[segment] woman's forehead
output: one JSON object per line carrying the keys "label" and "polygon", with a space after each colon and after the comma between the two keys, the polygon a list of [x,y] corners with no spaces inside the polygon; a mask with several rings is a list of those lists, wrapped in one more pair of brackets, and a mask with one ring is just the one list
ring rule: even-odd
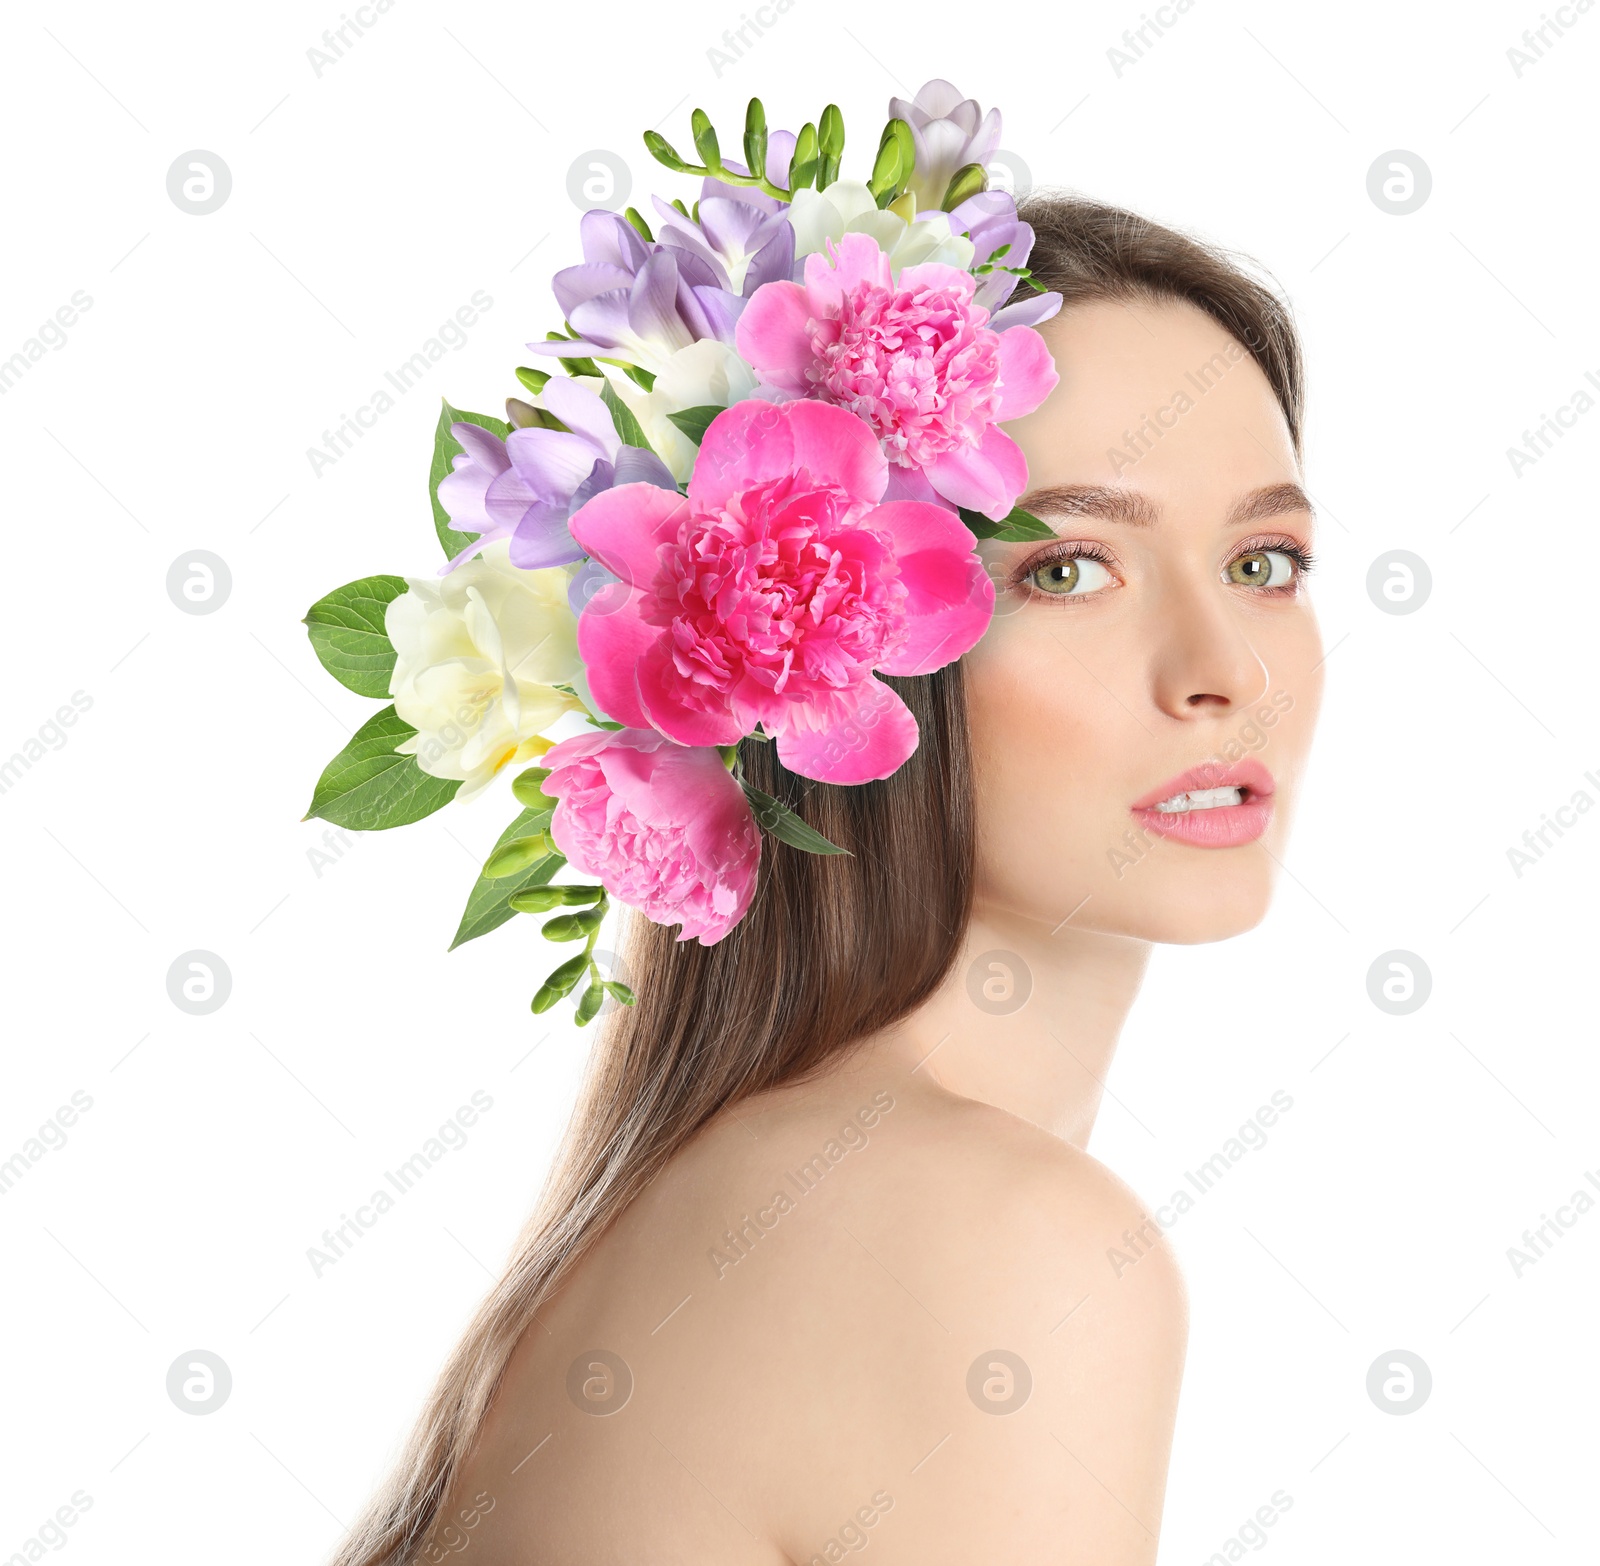
{"label": "woman's forehead", "polygon": [[1113,485],[1157,492],[1175,487],[1222,487],[1241,492],[1271,484],[1297,482],[1301,475],[1287,424],[1268,379],[1249,352],[1213,318],[1182,301],[1102,300],[1076,306],[1043,326],[1061,381],[1039,409],[1006,427],[1028,459],[1030,489],[1059,485]]}

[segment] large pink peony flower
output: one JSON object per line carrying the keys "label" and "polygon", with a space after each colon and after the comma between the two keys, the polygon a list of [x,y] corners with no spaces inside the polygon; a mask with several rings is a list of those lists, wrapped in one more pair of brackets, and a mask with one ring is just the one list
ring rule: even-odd
{"label": "large pink peony flower", "polygon": [[861,417],[882,440],[897,473],[896,493],[942,499],[1001,520],[1027,486],[1027,464],[1015,443],[996,426],[1036,409],[1059,379],[1044,340],[1030,325],[993,331],[987,310],[974,302],[974,275],[939,262],[908,266],[892,279],[889,258],[867,234],[848,233],[827,252],[807,257],[804,284],[775,280],[756,290],[738,321],[734,343],[765,384],[792,395],[836,404]]}
{"label": "large pink peony flower", "polygon": [[684,748],[649,730],[629,729],[586,734],[557,743],[540,762],[551,770],[541,789],[558,800],[549,834],[574,868],[656,923],[682,923],[679,939],[714,945],[743,917],[756,887],[761,838],[748,801],[714,749]]}
{"label": "large pink peony flower", "polygon": [[572,534],[589,554],[622,580],[599,589],[580,616],[577,639],[595,701],[610,717],[629,726],[652,727],[685,746],[732,744],[761,724],[790,770],[827,782],[854,783],[887,777],[917,746],[916,721],[899,696],[873,674],[921,675],[953,661],[979,640],[991,616],[994,590],[966,526],[945,506],[910,499],[882,504],[888,462],[870,429],[855,415],[810,399],[779,404],[745,400],[719,414],[706,430],[685,498],[646,484],[622,485],[594,497],[571,518]]}

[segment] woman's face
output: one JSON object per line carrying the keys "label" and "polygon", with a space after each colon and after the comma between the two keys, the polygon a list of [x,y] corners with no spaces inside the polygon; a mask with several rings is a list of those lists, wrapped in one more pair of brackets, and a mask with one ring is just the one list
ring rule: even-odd
{"label": "woman's face", "polygon": [[1101,302],[1075,307],[1043,325],[1061,383],[1035,413],[1006,427],[1028,458],[1030,492],[1019,502],[1056,531],[1055,541],[980,545],[997,586],[994,621],[964,662],[979,792],[979,908],[1155,941],[1185,943],[1219,939],[1251,927],[1263,916],[1320,703],[1322,644],[1301,577],[1312,543],[1312,518],[1286,422],[1266,379],[1248,353],[1209,316],[1182,302]]}

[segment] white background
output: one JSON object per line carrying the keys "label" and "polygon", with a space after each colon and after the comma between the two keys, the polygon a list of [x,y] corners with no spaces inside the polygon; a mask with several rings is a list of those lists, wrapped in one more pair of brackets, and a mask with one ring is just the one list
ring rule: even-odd
{"label": "white background", "polygon": [[[720,78],[706,55],[741,9],[397,2],[320,78],[306,56],[340,12],[328,5],[17,8],[6,29],[3,359],[81,288],[94,305],[0,401],[7,557],[2,754],[18,749],[78,690],[93,706],[0,800],[8,931],[0,1161],[78,1089],[94,1107],[0,1199],[5,1341],[0,1559],[25,1545],[75,1490],[93,1497],[63,1547],[81,1561],[317,1561],[368,1493],[531,1203],[572,1098],[587,1036],[526,1011],[545,956],[529,924],[445,954],[477,862],[512,811],[502,791],[398,833],[364,836],[318,876],[307,857],[324,826],[300,821],[320,767],[373,708],[322,673],[298,620],[324,591],[371,572],[431,573],[439,560],[423,486],[439,398],[497,412],[529,341],[557,322],[547,278],[578,255],[567,169],[595,147],[627,158],[641,196],[690,187],[646,161],[638,132],[654,124],[686,146],[689,109],[702,104],[731,133],[751,92],[790,127],[836,98],[860,158],[896,93],[941,74],[1006,115],[1005,142],[1034,172],[1257,256],[1292,298],[1310,359],[1308,485],[1325,516],[1317,597],[1332,655],[1316,762],[1274,914],[1255,934],[1219,947],[1159,952],[1119,1055],[1093,1151],[1157,1204],[1278,1088],[1295,1106],[1171,1234],[1188,1274],[1194,1321],[1160,1558],[1204,1561],[1277,1489],[1294,1497],[1264,1553],[1285,1560],[1572,1561],[1594,1555],[1596,1212],[1517,1278],[1505,1252],[1600,1166],[1594,1050],[1596,812],[1517,878],[1505,852],[1600,769],[1593,686],[1597,410],[1518,477],[1506,451],[1597,372],[1593,142],[1600,13],[1587,12],[1519,79],[1507,57],[1537,6],[1195,4],[1120,77],[1108,59],[1138,4],[981,8],[800,1]],[[356,1250],[316,1278],[305,1252],[478,1089],[494,1108]],[[305,453],[480,288],[494,300],[467,340],[320,478]],[[197,947],[225,958],[234,988],[220,1011],[194,1018],[168,1001],[168,965]],[[1369,565],[1399,547],[1429,562],[1433,596],[1413,615],[1382,614],[1365,592]],[[198,547],[228,562],[232,596],[211,616],[180,614],[164,588],[169,565]],[[1367,998],[1369,964],[1396,947],[1426,960],[1434,989],[1419,1012],[1390,1017]],[[167,1398],[168,1365],[193,1348],[222,1356],[234,1385],[222,1409],[194,1418]],[[1368,166],[1394,148],[1429,165],[1432,197],[1411,216],[1382,212],[1367,195]],[[1368,1399],[1367,1366],[1400,1347],[1432,1368],[1432,1397],[1402,1418]],[[199,217],[168,199],[167,168],[192,148],[227,162],[232,195]]]}

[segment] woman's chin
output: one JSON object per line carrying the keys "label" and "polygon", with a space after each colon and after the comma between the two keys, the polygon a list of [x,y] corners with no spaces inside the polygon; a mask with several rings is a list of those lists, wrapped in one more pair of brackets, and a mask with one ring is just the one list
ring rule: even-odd
{"label": "woman's chin", "polygon": [[[1206,853],[1204,863],[1194,866],[1163,866],[1140,887],[1123,883],[1090,900],[1073,924],[1161,944],[1188,945],[1222,941],[1254,929],[1263,919],[1270,906],[1273,887],[1270,868],[1256,849],[1248,862],[1230,866],[1217,863],[1222,854]],[[1154,873],[1158,868],[1151,864],[1143,868]]]}

